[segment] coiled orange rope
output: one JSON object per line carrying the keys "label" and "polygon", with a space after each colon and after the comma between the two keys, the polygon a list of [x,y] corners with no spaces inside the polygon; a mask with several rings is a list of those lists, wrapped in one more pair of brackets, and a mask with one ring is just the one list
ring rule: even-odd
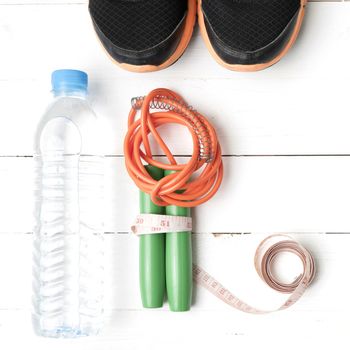
{"label": "coiled orange rope", "polygon": [[[124,143],[124,152],[127,170],[133,180],[140,190],[151,195],[152,201],[158,206],[175,205],[185,207],[195,207],[207,201],[214,196],[221,184],[223,176],[223,167],[221,155],[221,149],[214,129],[207,119],[185,103],[179,95],[169,89],[156,89],[145,97],[133,99],[133,106],[129,114],[128,129]],[[190,132],[193,142],[193,150],[191,158],[187,164],[178,164],[173,155],[156,129],[162,125],[175,123],[185,126]],[[164,177],[159,181],[154,180],[145,169],[144,162],[165,170],[172,170],[177,172]],[[164,163],[157,161],[153,157],[149,138],[151,134],[165,154],[170,163]],[[138,110],[142,110],[140,119],[135,120]],[[201,173],[197,176],[192,175],[201,169]],[[144,151],[140,150],[143,145]]]}

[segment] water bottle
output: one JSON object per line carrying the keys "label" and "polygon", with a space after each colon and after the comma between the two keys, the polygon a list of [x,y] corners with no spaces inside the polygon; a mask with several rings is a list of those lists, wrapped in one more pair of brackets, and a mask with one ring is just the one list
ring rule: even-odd
{"label": "water bottle", "polygon": [[54,100],[39,123],[36,135],[34,151],[35,169],[35,217],[33,263],[33,309],[32,318],[35,332],[40,336],[71,338],[97,334],[102,327],[103,304],[103,154],[101,125],[87,101],[87,88],[88,78],[86,73],[74,70],[59,70],[52,73],[52,84]]}

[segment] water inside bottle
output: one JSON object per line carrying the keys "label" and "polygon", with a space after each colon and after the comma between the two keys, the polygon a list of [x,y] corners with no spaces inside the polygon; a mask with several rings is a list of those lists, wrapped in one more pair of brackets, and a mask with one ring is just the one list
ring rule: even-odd
{"label": "water inside bottle", "polygon": [[34,306],[33,319],[34,327],[39,334],[51,337],[74,337],[97,334],[102,325],[103,281],[103,212],[103,157],[98,155],[81,154],[82,141],[79,129],[70,118],[58,117],[49,121],[42,130],[40,140],[40,152],[34,156],[36,172],[36,198],[34,240],[34,259],[33,270]]}

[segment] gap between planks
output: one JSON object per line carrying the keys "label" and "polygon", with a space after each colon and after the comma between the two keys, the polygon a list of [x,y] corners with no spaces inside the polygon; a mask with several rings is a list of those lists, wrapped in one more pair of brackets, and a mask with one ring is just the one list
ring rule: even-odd
{"label": "gap between planks", "polygon": [[[262,232],[192,232],[193,235],[213,235],[214,237],[227,236],[235,237],[235,236],[258,235],[266,235],[266,233]],[[350,233],[350,232],[297,232],[296,234],[325,235],[349,235]],[[110,236],[115,235],[126,235],[133,234],[130,232],[122,231],[114,232],[110,231],[106,231],[102,234]],[[31,235],[34,233],[29,231],[25,232],[11,232],[5,231],[7,232],[0,232],[0,235],[10,234],[11,235]],[[277,232],[279,233],[290,234],[294,234],[293,232]]]}

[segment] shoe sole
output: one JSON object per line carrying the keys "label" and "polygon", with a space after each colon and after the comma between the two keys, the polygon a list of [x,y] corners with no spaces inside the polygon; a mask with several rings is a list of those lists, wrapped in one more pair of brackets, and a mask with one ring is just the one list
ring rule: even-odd
{"label": "shoe sole", "polygon": [[103,45],[99,39],[98,40],[100,44],[106,53],[113,63],[124,69],[132,72],[141,73],[153,72],[161,70],[166,68],[170,66],[176,62],[183,54],[189,44],[193,34],[194,27],[196,23],[197,11],[197,7],[196,0],[188,0],[188,11],[187,13],[184,31],[181,39],[176,49],[172,55],[164,62],[160,65],[135,65],[123,63],[119,62],[113,58]]}
{"label": "shoe sole", "polygon": [[279,61],[284,57],[295,42],[298,36],[303,20],[305,12],[305,8],[308,0],[300,0],[301,5],[298,16],[296,25],[291,37],[281,52],[274,58],[268,62],[250,65],[234,64],[229,64],[224,61],[216,52],[211,44],[206,28],[204,19],[204,15],[202,9],[202,0],[198,0],[198,10],[197,8],[199,26],[200,28],[201,34],[208,49],[211,54],[218,63],[228,69],[236,71],[245,72],[253,72],[262,70],[267,68],[273,65]]}

